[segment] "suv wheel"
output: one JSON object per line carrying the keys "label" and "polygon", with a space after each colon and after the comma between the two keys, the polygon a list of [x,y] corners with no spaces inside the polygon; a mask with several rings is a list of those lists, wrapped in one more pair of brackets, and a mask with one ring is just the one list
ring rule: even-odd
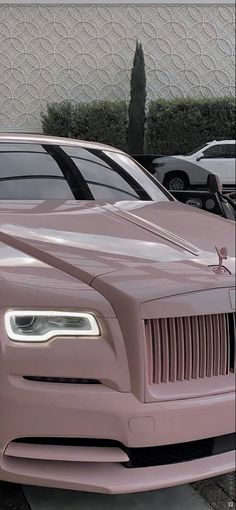
{"label": "suv wheel", "polygon": [[175,172],[166,176],[164,180],[164,186],[171,191],[171,190],[176,191],[181,191],[189,188],[189,181],[187,176],[185,175],[187,174]]}

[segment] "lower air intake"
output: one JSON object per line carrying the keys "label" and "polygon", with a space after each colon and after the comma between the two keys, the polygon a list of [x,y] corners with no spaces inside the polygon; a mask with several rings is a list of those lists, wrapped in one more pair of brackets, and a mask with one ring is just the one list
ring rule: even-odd
{"label": "lower air intake", "polygon": [[95,379],[75,378],[55,377],[49,377],[29,376],[22,377],[26,380],[36,382],[52,383],[61,384],[101,384],[101,382]]}
{"label": "lower air intake", "polygon": [[134,468],[149,467],[173,464],[195,460],[235,450],[235,434],[231,434],[189,442],[163,446],[140,448],[130,448],[125,451],[129,457],[130,461],[124,464],[126,468]]}

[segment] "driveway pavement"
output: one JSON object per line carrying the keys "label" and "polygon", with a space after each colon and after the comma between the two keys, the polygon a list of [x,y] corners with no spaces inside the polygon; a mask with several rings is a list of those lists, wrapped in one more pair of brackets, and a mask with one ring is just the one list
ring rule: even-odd
{"label": "driveway pavement", "polygon": [[27,499],[30,504],[32,510],[125,510],[182,510],[210,510],[210,508],[201,496],[190,486],[185,485],[177,487],[144,493],[125,495],[112,496],[88,493],[48,489],[44,488],[42,489],[34,487],[25,487],[24,491]]}
{"label": "driveway pavement", "polygon": [[111,496],[78,492],[27,486],[23,488],[17,485],[0,482],[0,510],[115,510],[236,510],[235,502],[236,498],[236,494],[235,473],[193,483],[192,485],[186,485],[155,491],[144,493],[127,495]]}
{"label": "driveway pavement", "polygon": [[[186,485],[155,491],[144,493],[127,495],[111,496],[41,488],[31,487],[24,487],[24,493],[27,501],[30,505],[31,510],[121,510],[218,510],[236,510],[235,499],[236,501],[236,492],[235,473],[230,474],[193,483],[192,485]],[[28,510],[28,508],[22,508],[22,510]],[[20,507],[16,509],[21,510]]]}

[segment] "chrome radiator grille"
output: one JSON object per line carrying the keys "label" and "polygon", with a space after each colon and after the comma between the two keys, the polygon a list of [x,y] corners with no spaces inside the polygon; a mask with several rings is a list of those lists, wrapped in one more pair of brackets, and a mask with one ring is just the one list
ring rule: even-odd
{"label": "chrome radiator grille", "polygon": [[236,327],[236,320],[235,313],[228,313],[228,314],[182,317],[162,319],[153,319],[145,320],[146,336],[149,353],[150,382],[156,384],[196,379],[229,374],[236,371],[235,349]]}

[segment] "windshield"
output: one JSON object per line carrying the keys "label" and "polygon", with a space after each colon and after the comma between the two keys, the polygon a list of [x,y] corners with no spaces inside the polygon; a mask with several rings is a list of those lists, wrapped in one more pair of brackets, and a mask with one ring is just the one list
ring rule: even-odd
{"label": "windshield", "polygon": [[78,146],[69,146],[65,145],[59,146],[34,143],[8,143],[1,143],[0,148],[0,200],[42,200],[51,199],[74,200],[99,200],[111,202],[129,200],[168,200],[168,194],[159,189],[157,181],[153,180],[130,158],[124,154],[107,151],[89,149]]}
{"label": "windshield", "polygon": [[190,156],[193,155],[198,152],[205,148],[207,144],[204,144],[200,146],[189,152],[185,153],[186,156]]}
{"label": "windshield", "polygon": [[144,188],[149,195],[152,200],[160,201],[173,200],[173,197],[169,194],[165,188],[161,186],[156,179],[152,176],[140,165],[130,157],[124,153],[105,151],[104,153],[111,159],[115,162],[122,168],[128,172],[130,176],[131,176],[138,182],[140,186]]}

